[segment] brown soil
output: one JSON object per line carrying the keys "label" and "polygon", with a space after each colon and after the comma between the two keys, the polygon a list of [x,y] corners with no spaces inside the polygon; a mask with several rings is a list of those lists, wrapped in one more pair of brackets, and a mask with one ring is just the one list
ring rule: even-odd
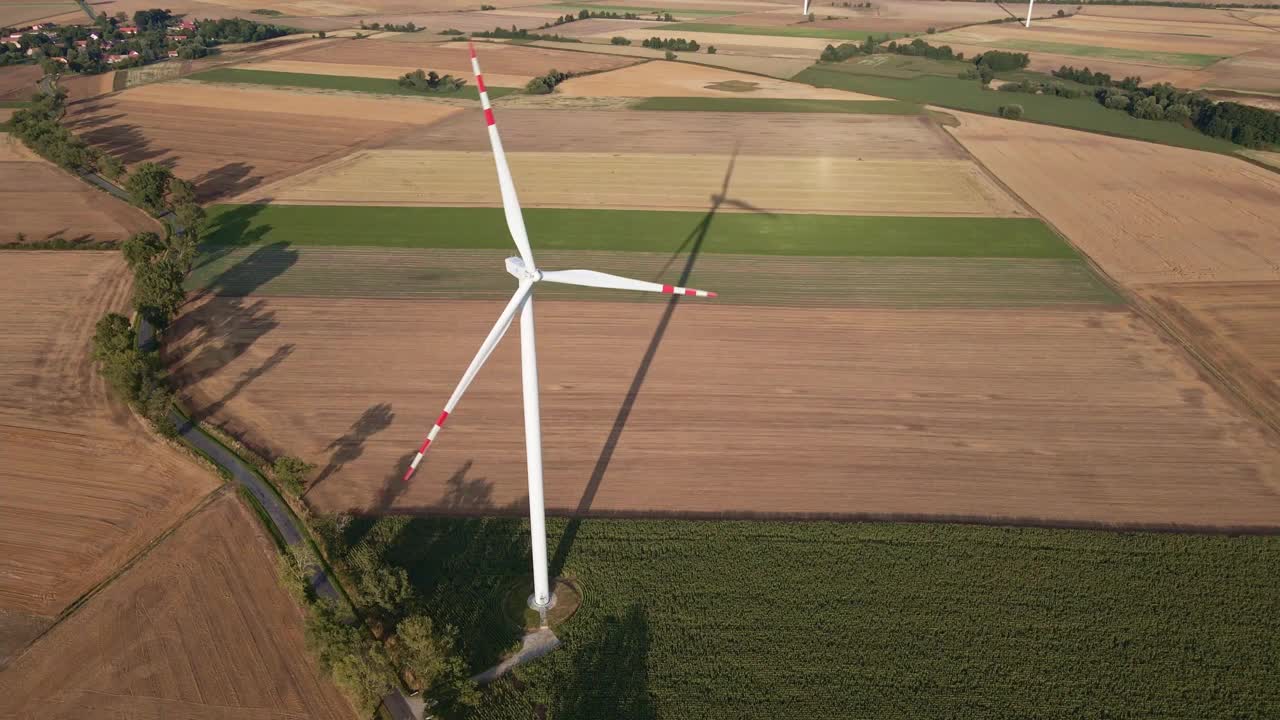
{"label": "brown soil", "polygon": [[[733,209],[756,209],[772,212],[891,215],[1015,216],[1026,214],[1020,205],[969,160],[904,161],[830,157],[689,155],[674,153],[652,154],[509,152],[508,158],[524,207],[588,207],[626,209],[705,210],[711,197],[722,191],[725,176],[732,162],[731,192]],[[367,150],[239,196],[238,202],[273,201],[294,204],[502,206],[490,151]]]}
{"label": "brown soil", "polygon": [[[817,156],[886,160],[952,160],[966,157],[953,139],[924,117],[837,114],[658,112],[630,112],[594,111],[554,112],[501,108],[497,115],[504,147],[510,152],[656,152],[729,155],[735,151],[744,156]],[[389,149],[416,149],[433,146],[461,151],[489,151],[488,131],[477,111],[456,114],[432,126],[398,135],[384,146]]]}
{"label": "brown soil", "polygon": [[160,225],[140,211],[80,181],[37,156],[11,135],[0,133],[0,215],[5,219],[0,234],[0,243],[14,243],[21,232],[29,243],[61,239],[73,242],[116,242],[142,231],[160,231]]}
{"label": "brown soil", "polygon": [[1280,226],[1280,175],[1226,156],[1027,123],[1016,123],[954,111],[962,125],[947,129],[982,163],[1116,279],[1126,284],[1201,281],[1280,281],[1280,244],[1276,244],[1276,228]]}
{"label": "brown soil", "polygon": [[[1080,522],[1280,526],[1280,487],[1276,448],[1267,446],[1256,423],[1240,415],[1143,321],[1126,311],[791,310],[682,302],[657,340],[665,306],[540,301],[539,346],[548,507],[555,513],[694,515],[896,515]],[[526,489],[516,335],[495,352],[411,485],[401,485],[402,471],[502,303],[253,298],[255,313],[236,312],[244,298],[221,298],[194,307],[179,321],[170,358],[192,407],[211,409],[214,421],[243,437],[300,455],[321,467],[308,499],[321,511],[522,513]],[[650,347],[657,349],[634,399],[626,398]],[[230,346],[244,351],[230,359],[220,348]],[[263,335],[263,316],[278,325]]]}
{"label": "brown soil", "polygon": [[273,720],[280,718],[354,719],[356,714],[303,648],[302,617],[297,605],[277,584],[274,567],[275,552],[255,520],[233,495],[228,493],[187,522],[136,565],[41,640],[29,652],[0,675],[0,715],[8,717],[63,719],[98,717]]}
{"label": "brown soil", "polygon": [[[90,358],[90,341],[96,321],[108,310],[124,311],[128,298],[128,274],[118,252],[10,251],[0,261],[0,297],[12,310],[0,320],[0,485],[0,614],[30,620],[19,635],[0,635],[0,662],[73,601],[177,520],[219,483],[215,476],[178,451],[153,438],[124,405],[110,397]],[[0,620],[7,631],[15,623]]]}
{"label": "brown soil", "polygon": [[1142,287],[1141,293],[1152,299],[1155,311],[1213,365],[1221,371],[1243,396],[1278,428],[1280,428],[1280,332],[1280,282],[1254,283],[1217,282]]}
{"label": "brown soil", "polygon": [[459,110],[427,101],[303,93],[232,86],[181,83],[144,86],[72,106],[67,125],[82,138],[131,165],[146,161],[170,164],[178,175],[196,182],[198,196],[203,200],[235,194],[297,172],[309,166],[343,154],[365,143],[376,143],[389,134],[415,123],[427,124]]}
{"label": "brown soil", "polygon": [[[816,88],[807,85],[733,72],[718,68],[664,61],[655,61],[613,71],[569,80],[560,85],[555,92],[570,96],[683,97],[741,97],[854,100],[882,100],[878,97],[837,90]],[[725,82],[750,83],[754,86],[749,92],[723,90],[715,86]]]}
{"label": "brown soil", "polygon": [[[752,55],[765,55],[788,58],[803,58],[813,62],[830,41],[826,39],[801,37],[756,35],[750,35],[682,30],[678,32],[681,38],[698,42],[703,47],[714,44],[720,53],[738,53]],[[663,35],[662,30],[649,28],[620,31],[597,37],[606,41],[613,35],[626,37],[638,45],[642,40],[657,35]],[[702,63],[706,57],[704,51],[697,53],[676,53]]]}
{"label": "brown soil", "polygon": [[[403,72],[418,68],[457,75],[470,79],[472,74],[467,43],[421,44],[372,39],[344,42],[328,47],[291,56],[290,60],[345,65],[399,66],[405,68]],[[477,49],[482,69],[487,74],[531,77],[555,69],[565,72],[583,72],[610,69],[632,64],[635,60],[622,57],[494,43],[483,43]]]}
{"label": "brown soil", "polygon": [[37,84],[43,75],[42,69],[35,65],[17,65],[19,66],[0,67],[0,101],[29,100],[31,96],[37,92]]}

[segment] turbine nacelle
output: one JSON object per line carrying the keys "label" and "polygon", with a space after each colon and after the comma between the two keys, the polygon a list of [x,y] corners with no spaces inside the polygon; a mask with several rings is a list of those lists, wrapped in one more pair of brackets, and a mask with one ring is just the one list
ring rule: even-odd
{"label": "turbine nacelle", "polygon": [[536,269],[530,269],[521,257],[506,257],[505,263],[506,271],[521,282],[539,282],[542,278],[542,273]]}

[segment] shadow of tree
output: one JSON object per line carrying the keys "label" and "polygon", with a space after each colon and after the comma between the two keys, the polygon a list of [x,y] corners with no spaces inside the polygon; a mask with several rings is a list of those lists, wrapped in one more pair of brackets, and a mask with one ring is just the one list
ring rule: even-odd
{"label": "shadow of tree", "polygon": [[390,403],[380,403],[367,408],[346,433],[332,441],[325,449],[333,451],[329,461],[309,487],[315,487],[349,463],[357,459],[363,454],[365,444],[369,438],[390,426],[395,416]]}
{"label": "shadow of tree", "polygon": [[252,383],[278,366],[294,351],[295,345],[287,344],[277,348],[273,354],[257,367],[243,372],[234,385],[218,400],[193,412],[191,417],[197,422],[214,415]]}
{"label": "shadow of tree", "polygon": [[600,634],[575,649],[571,663],[570,682],[552,697],[550,717],[578,720],[593,720],[599,718],[625,718],[629,720],[654,720],[657,716],[656,704],[649,692],[647,663],[650,643],[647,613],[642,605],[634,603],[620,616],[610,616],[603,621]]}
{"label": "shadow of tree", "polygon": [[193,180],[196,190],[197,198],[203,201],[216,196],[235,196],[261,184],[264,178],[260,175],[249,177],[256,168],[244,162],[233,162],[205,172]]}
{"label": "shadow of tree", "polygon": [[[253,218],[264,210],[269,199],[264,199],[263,204],[239,205],[229,211],[221,213],[209,222],[206,230],[205,241],[200,244],[199,255],[194,266],[196,270],[220,260],[238,248],[256,244],[273,228],[269,225],[253,225]],[[289,247],[287,243],[273,243],[272,246]]]}

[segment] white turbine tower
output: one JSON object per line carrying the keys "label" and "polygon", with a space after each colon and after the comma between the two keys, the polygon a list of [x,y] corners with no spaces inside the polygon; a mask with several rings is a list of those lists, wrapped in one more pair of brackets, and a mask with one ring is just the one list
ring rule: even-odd
{"label": "white turbine tower", "polygon": [[808,16],[810,4],[810,0],[803,0],[803,6],[802,11],[803,15]]}
{"label": "white turbine tower", "polygon": [[520,312],[521,358],[534,584],[530,605],[539,610],[545,610],[551,602],[548,578],[542,464],[538,381],[535,336],[533,291],[536,284],[542,281],[602,288],[633,290],[703,297],[715,297],[715,293],[637,280],[584,269],[541,271],[535,264],[517,196],[474,49],[473,43],[470,50],[472,64],[494,155],[506,222],[520,256],[506,258],[506,270],[518,280],[518,287],[485,339],[408,468],[403,480],[408,481],[466,390],[514,320],[516,313]]}
{"label": "white turbine tower", "polygon": [[1031,18],[1035,0],[1029,0],[1029,4],[1028,8],[1027,15],[1025,22],[1025,27],[1028,28],[1030,27]]}

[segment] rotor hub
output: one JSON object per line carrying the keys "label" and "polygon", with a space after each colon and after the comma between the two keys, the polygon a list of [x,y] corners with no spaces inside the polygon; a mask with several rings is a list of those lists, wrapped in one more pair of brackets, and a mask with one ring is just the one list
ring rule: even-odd
{"label": "rotor hub", "polygon": [[536,282],[542,279],[542,273],[536,269],[530,270],[521,257],[508,257],[505,261],[506,271],[520,281]]}

